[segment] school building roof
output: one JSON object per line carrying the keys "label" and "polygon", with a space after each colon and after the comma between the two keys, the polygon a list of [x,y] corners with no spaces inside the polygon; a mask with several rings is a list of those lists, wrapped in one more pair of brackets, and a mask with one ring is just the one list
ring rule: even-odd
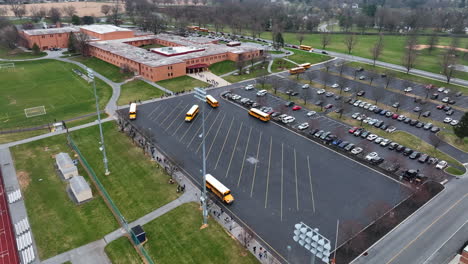
{"label": "school building roof", "polygon": [[94,32],[100,34],[104,34],[119,31],[133,31],[129,29],[106,24],[102,25],[96,24],[92,24],[94,25],[87,25],[80,27],[86,30]]}
{"label": "school building roof", "polygon": [[54,34],[65,33],[74,32],[78,32],[79,30],[79,28],[75,27],[64,27],[60,28],[56,28],[42,29],[38,29],[24,30],[24,33],[32,36],[33,35],[39,35]]}

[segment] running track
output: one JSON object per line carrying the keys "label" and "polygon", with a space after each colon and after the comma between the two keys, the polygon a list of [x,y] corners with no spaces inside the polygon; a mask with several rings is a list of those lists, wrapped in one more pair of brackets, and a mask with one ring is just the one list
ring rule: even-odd
{"label": "running track", "polygon": [[4,191],[3,178],[1,171],[0,172],[0,264],[15,264],[19,263],[19,259],[18,252],[16,247],[15,238],[13,231],[7,203],[6,194]]}

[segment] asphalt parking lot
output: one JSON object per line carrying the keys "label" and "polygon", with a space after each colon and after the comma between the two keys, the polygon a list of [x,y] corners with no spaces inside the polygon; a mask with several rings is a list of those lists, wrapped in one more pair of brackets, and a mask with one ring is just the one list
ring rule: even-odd
{"label": "asphalt parking lot", "polygon": [[[198,104],[206,109],[206,140],[207,172],[213,175],[230,188],[235,198],[234,204],[226,207],[250,227],[284,258],[287,254],[286,246],[293,246],[291,263],[304,263],[311,260],[305,249],[298,248],[292,238],[292,232],[295,224],[302,221],[310,226],[319,228],[320,232],[333,242],[336,234],[336,223],[339,218],[341,223],[357,222],[364,227],[370,223],[369,208],[376,203],[383,203],[393,206],[409,195],[410,191],[406,186],[374,170],[280,126],[272,122],[264,123],[248,115],[246,110],[219,97],[220,92],[229,89],[234,89],[240,85],[215,89],[209,92],[220,101],[220,108],[213,109],[204,103],[197,102],[193,95],[183,95],[156,102],[138,106],[138,117],[134,124],[152,135],[154,142],[198,183],[202,182],[201,171],[201,113],[190,124],[184,121],[185,113],[194,104]],[[348,239],[350,235],[345,232],[338,237],[339,244]]]}

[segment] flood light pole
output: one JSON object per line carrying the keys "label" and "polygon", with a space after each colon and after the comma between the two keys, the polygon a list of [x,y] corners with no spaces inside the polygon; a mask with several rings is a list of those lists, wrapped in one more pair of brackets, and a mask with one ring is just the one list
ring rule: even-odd
{"label": "flood light pole", "polygon": [[[207,226],[207,218],[208,214],[207,207],[206,182],[206,165],[205,142],[205,117],[204,104],[202,104],[202,138],[202,160],[203,164],[202,169],[203,184],[202,189],[202,193],[200,199],[202,204],[203,214],[203,226]],[[204,88],[194,88],[195,92],[195,98],[196,98],[203,102],[206,102],[206,92]]]}
{"label": "flood light pole", "polygon": [[99,149],[102,151],[103,155],[103,159],[105,170],[105,175],[109,175],[110,173],[109,169],[108,168],[108,161],[105,149],[104,139],[103,135],[102,126],[100,115],[100,112],[96,87],[94,76],[94,72],[91,68],[87,68],[87,75],[93,82],[95,100],[96,108],[98,119],[98,124],[100,132],[100,136],[101,140]]}
{"label": "flood light pole", "polygon": [[320,259],[325,263],[329,263],[329,259],[331,247],[330,241],[318,232],[318,228],[312,228],[308,226],[302,222],[300,222],[293,227],[295,227],[293,239],[296,242],[301,246],[307,249],[311,254],[311,264],[315,264],[315,259],[316,257]]}

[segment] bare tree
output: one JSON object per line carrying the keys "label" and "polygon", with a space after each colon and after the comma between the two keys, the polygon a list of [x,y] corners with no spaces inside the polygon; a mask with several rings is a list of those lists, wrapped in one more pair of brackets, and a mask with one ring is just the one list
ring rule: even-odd
{"label": "bare tree", "polygon": [[347,34],[344,40],[344,43],[348,51],[348,54],[351,54],[352,50],[356,44],[357,42],[357,36],[354,34]]}
{"label": "bare tree", "polygon": [[309,79],[309,84],[312,84],[313,80],[316,79],[317,75],[316,77],[316,72],[314,71],[309,71],[305,73],[305,77],[306,77],[308,81]]}
{"label": "bare tree", "polygon": [[243,68],[245,67],[246,63],[246,61],[243,55],[241,54],[240,53],[238,60],[236,62],[236,66],[238,69],[239,75],[242,75],[243,73]]}
{"label": "bare tree", "polygon": [[402,61],[403,66],[407,69],[406,73],[408,74],[411,69],[414,68],[417,56],[417,52],[416,45],[418,44],[418,40],[416,35],[412,34],[407,37],[405,50],[404,55]]}
{"label": "bare tree", "polygon": [[0,17],[6,16],[6,15],[8,12],[7,8],[0,7]]}
{"label": "bare tree", "polygon": [[0,39],[0,45],[12,49],[16,48],[16,45],[19,39],[20,38],[17,30],[15,26],[11,25],[9,25],[0,29],[0,36],[2,36]]}
{"label": "bare tree", "polygon": [[67,5],[69,6],[64,6],[62,9],[63,12],[66,16],[71,18],[72,16],[77,14],[77,11],[75,7],[71,5]]}
{"label": "bare tree", "polygon": [[114,5],[111,6],[110,15],[110,19],[113,24],[117,26],[121,24],[122,22],[120,19],[120,13],[121,11],[120,2],[117,0]]}
{"label": "bare tree", "polygon": [[73,39],[75,43],[74,44],[76,50],[80,52],[82,56],[86,56],[88,55],[88,51],[87,47],[88,47],[87,43],[89,39],[89,36],[86,34],[81,32],[73,34],[75,35]]}
{"label": "bare tree", "polygon": [[429,36],[427,41],[428,45],[428,52],[431,53],[434,49],[435,47],[438,43],[439,39],[437,34],[435,33],[434,33]]}
{"label": "bare tree", "polygon": [[344,70],[345,64],[345,62],[341,62],[339,65],[339,69],[340,77],[341,77]]}
{"label": "bare tree", "polygon": [[29,11],[30,11],[30,13],[32,20],[37,22],[41,20],[47,15],[47,10],[43,7],[40,8],[36,6],[32,6]]}
{"label": "bare tree", "polygon": [[60,21],[61,17],[61,13],[60,9],[53,7],[51,9],[50,7],[48,14],[51,20],[54,24]]}
{"label": "bare tree", "polygon": [[305,106],[307,104],[307,100],[311,98],[310,93],[310,89],[304,89],[301,94],[301,98],[303,99],[304,103]]}
{"label": "bare tree", "polygon": [[430,133],[429,136],[429,142],[434,148],[435,149],[436,149],[442,144],[443,140],[443,139],[434,133]]}
{"label": "bare tree", "polygon": [[267,80],[267,72],[265,71],[259,70],[261,71],[257,71],[256,76],[257,74],[256,82],[262,86],[263,89],[265,84],[266,84]]}
{"label": "bare tree", "polygon": [[455,69],[456,61],[456,55],[454,51],[455,51],[453,46],[451,48],[444,52],[443,56],[441,57],[441,61],[440,63],[442,68],[442,72],[445,76],[448,84],[449,83],[450,83],[452,77]]}
{"label": "bare tree", "polygon": [[394,73],[392,71],[388,71],[384,74],[386,75],[385,79],[386,77],[385,84],[385,88],[386,90],[393,79],[394,77]]}
{"label": "bare tree", "polygon": [[277,90],[281,87],[281,83],[278,81],[273,81],[271,82],[272,86],[272,90],[273,89],[275,94],[277,94]]}
{"label": "bare tree", "polygon": [[321,72],[321,76],[320,76],[322,80],[324,90],[326,88],[327,84],[330,79],[330,75],[327,73]]}
{"label": "bare tree", "polygon": [[101,13],[105,15],[103,16],[107,16],[110,12],[111,10],[111,6],[107,5],[102,5],[101,8]]}
{"label": "bare tree", "polygon": [[304,40],[305,36],[304,32],[300,31],[302,32],[300,32],[296,34],[296,38],[299,42],[299,45],[302,45],[302,43]]}
{"label": "bare tree", "polygon": [[26,6],[21,2],[23,1],[15,0],[7,0],[6,2],[9,6],[11,11],[13,12],[14,16],[19,18],[20,19],[27,13],[26,8]]}
{"label": "bare tree", "polygon": [[331,35],[327,32],[323,33],[321,33],[321,39],[322,49],[326,49],[326,47],[330,44],[331,40]]}
{"label": "bare tree", "polygon": [[383,50],[384,46],[383,39],[383,34],[379,34],[379,38],[372,48],[371,47],[371,51],[373,62],[373,66],[375,66],[376,62],[381,54]]}

